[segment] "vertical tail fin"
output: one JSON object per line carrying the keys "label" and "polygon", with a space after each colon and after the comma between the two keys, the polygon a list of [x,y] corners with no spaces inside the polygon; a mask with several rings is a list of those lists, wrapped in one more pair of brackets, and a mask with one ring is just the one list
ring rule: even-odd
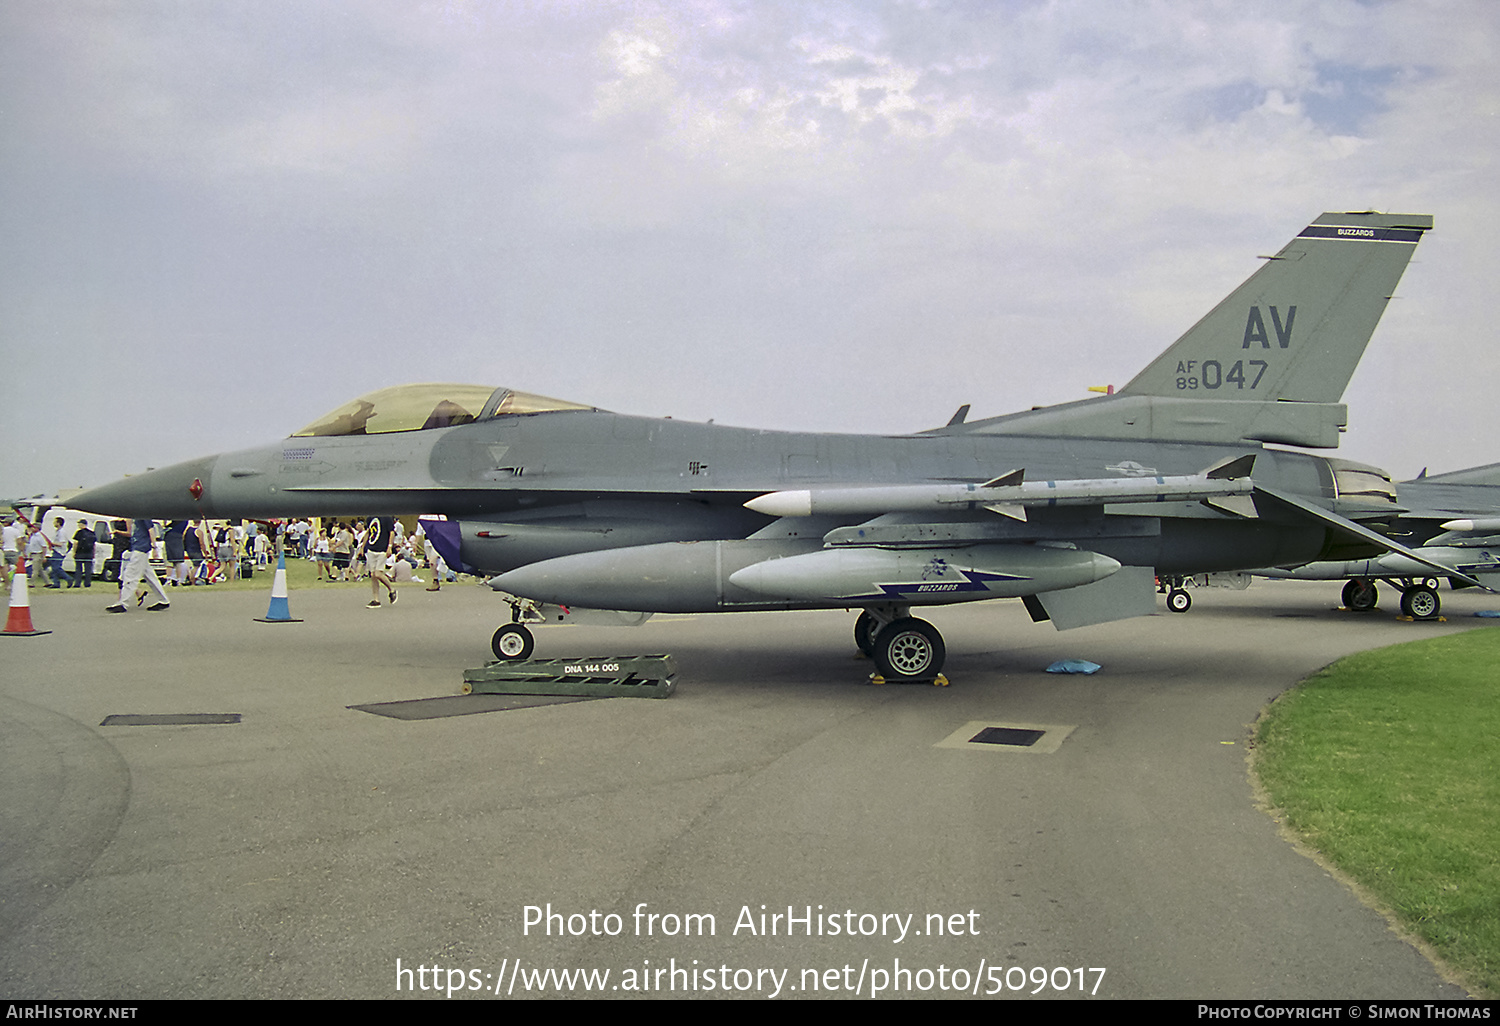
{"label": "vertical tail fin", "polygon": [[1123,388],[1119,394],[1183,398],[1338,403],[1395,288],[1424,232],[1432,227],[1431,216],[1366,213],[1324,213]]}
{"label": "vertical tail fin", "polygon": [[1266,442],[1336,448],[1348,412],[1339,400],[1419,240],[1433,226],[1430,215],[1362,213],[1324,213],[1133,379],[1115,394],[942,429],[957,432],[1217,443]]}

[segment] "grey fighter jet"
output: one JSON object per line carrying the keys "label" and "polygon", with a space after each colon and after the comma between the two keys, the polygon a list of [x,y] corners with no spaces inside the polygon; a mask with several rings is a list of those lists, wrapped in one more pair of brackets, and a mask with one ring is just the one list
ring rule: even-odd
{"label": "grey fighter jet", "polygon": [[[421,384],[367,394],[278,443],[179,464],[82,493],[72,504],[117,515],[157,517],[439,513],[438,543],[451,566],[490,575],[494,589],[535,602],[646,613],[826,608],[860,609],[854,636],[887,679],[934,680],[945,658],[941,635],[912,609],[1000,597],[1020,597],[1034,618],[1063,629],[1154,611],[1154,576],[1237,570],[1410,551],[1358,522],[1392,513],[1390,479],[1372,468],[1268,445],[1334,448],[1347,418],[1341,395],[1431,217],[1360,212],[1323,214],[1123,388],[1112,395],[970,422],[963,409],[941,428],[906,436],[783,433],[624,415],[500,387]],[[514,621],[499,628],[492,643],[501,657],[522,659],[533,650],[529,630]]]}
{"label": "grey fighter jet", "polygon": [[[1491,590],[1500,588],[1500,463],[1438,475],[1423,475],[1397,485],[1397,503],[1403,512],[1379,529],[1423,558],[1422,562],[1400,552],[1386,552],[1370,558],[1319,562],[1257,571],[1260,576],[1307,580],[1346,580],[1342,595],[1345,608],[1360,612],[1374,610],[1378,603],[1377,580],[1400,591],[1402,614],[1417,620],[1438,618],[1441,608],[1437,585],[1444,576],[1460,587],[1472,577]],[[1435,563],[1452,570],[1435,570]]]}

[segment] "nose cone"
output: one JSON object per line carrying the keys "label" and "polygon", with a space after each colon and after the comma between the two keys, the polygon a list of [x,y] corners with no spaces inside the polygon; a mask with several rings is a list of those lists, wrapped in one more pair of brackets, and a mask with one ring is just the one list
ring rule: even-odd
{"label": "nose cone", "polygon": [[212,470],[218,457],[211,456],[132,476],[117,482],[84,491],[69,500],[69,507],[101,515],[149,519],[177,519],[212,515],[208,486]]}
{"label": "nose cone", "polygon": [[1098,553],[1090,552],[1090,567],[1093,575],[1091,581],[1098,581],[1110,576],[1123,567],[1120,562],[1109,556]]}

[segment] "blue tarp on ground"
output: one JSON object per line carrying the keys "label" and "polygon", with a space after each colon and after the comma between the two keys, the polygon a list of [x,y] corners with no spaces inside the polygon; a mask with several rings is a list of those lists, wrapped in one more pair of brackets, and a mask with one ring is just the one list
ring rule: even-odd
{"label": "blue tarp on ground", "polygon": [[1101,669],[1101,665],[1085,660],[1059,660],[1046,668],[1046,672],[1050,673],[1071,674],[1092,674]]}

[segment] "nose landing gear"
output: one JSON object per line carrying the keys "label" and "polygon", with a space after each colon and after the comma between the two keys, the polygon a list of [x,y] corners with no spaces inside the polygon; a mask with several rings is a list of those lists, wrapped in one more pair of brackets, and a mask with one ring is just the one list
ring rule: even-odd
{"label": "nose landing gear", "polygon": [[509,623],[498,628],[492,637],[491,645],[492,651],[496,658],[502,661],[517,661],[527,659],[534,651],[534,637],[529,629],[519,623]]}

